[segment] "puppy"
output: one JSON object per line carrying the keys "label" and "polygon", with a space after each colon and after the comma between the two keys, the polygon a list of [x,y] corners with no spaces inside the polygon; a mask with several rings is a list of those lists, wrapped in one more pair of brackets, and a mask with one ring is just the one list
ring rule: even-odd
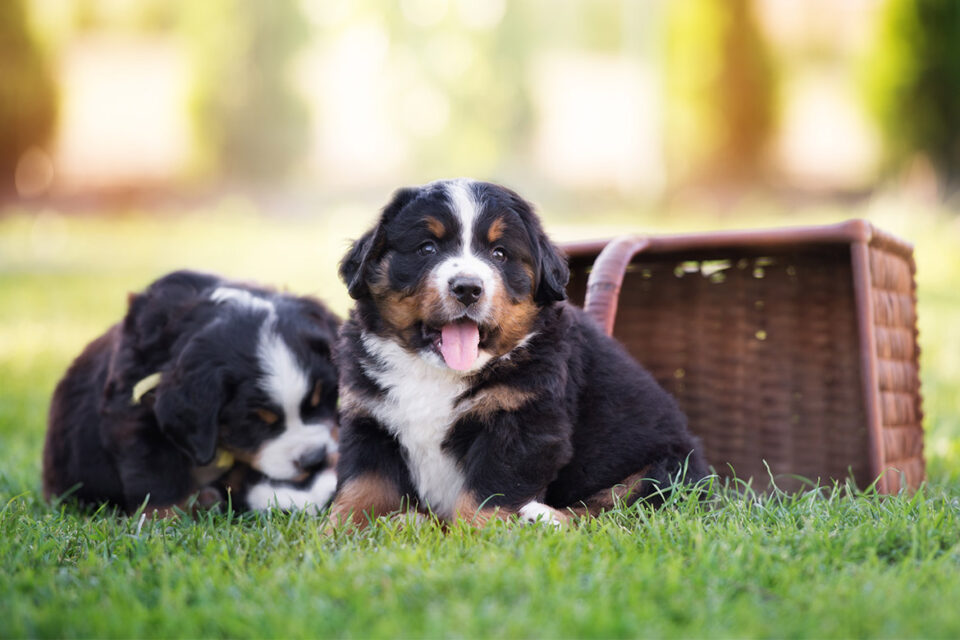
{"label": "puppy", "polygon": [[335,519],[362,525],[370,515],[395,511],[408,502],[448,520],[460,517],[478,523],[516,513],[524,519],[562,522],[569,512],[592,513],[611,507],[615,493],[631,501],[644,497],[656,503],[672,480],[684,473],[686,481],[695,481],[707,474],[703,458],[676,403],[628,353],[579,309],[564,302],[569,272],[564,258],[548,239],[530,205],[517,194],[499,185],[460,179],[398,190],[372,229],[356,242],[341,262],[340,274],[357,304],[342,329],[338,349],[341,390],[341,425],[338,491],[331,510]]}
{"label": "puppy", "polygon": [[53,394],[43,460],[43,485],[46,498],[69,493],[83,504],[112,503],[130,512],[149,499],[148,509],[161,515],[189,505],[198,491],[203,507],[223,498],[228,486],[238,493],[231,498],[236,506],[263,509],[276,502],[285,507],[327,503],[335,488],[335,474],[331,465],[335,451],[337,381],[331,351],[340,321],[318,301],[182,270],[165,276],[131,299],[126,317],[87,347],[71,366]]}

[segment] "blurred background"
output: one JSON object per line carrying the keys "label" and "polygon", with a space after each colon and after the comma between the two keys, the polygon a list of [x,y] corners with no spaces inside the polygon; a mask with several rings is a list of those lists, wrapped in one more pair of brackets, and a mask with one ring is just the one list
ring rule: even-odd
{"label": "blurred background", "polygon": [[4,0],[0,4],[0,435],[33,487],[49,392],[71,357],[124,312],[125,296],[170,269],[190,266],[320,294],[340,313],[350,304],[334,273],[349,238],[359,236],[396,186],[461,175],[504,182],[537,203],[555,239],[570,240],[663,229],[693,230],[829,222],[861,216],[916,243],[930,464],[960,469],[960,91],[960,3],[947,0],[400,0]]}
{"label": "blurred background", "polygon": [[633,207],[689,202],[732,209],[746,197],[768,197],[790,205],[830,197],[854,202],[886,189],[905,189],[930,200],[948,200],[957,188],[960,148],[960,8],[951,0],[642,0],[401,0],[395,3],[340,0],[5,0],[0,11],[0,178],[7,201],[78,208],[120,205],[175,206],[231,192],[276,200],[272,208],[302,207],[319,199],[379,198],[398,185],[463,174],[508,182],[561,210],[584,199]]}

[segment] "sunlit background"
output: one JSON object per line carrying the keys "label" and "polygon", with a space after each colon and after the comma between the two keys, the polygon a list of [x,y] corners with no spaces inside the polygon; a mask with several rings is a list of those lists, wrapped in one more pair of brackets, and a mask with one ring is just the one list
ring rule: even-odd
{"label": "sunlit background", "polygon": [[315,197],[339,199],[380,195],[398,185],[455,174],[507,181],[563,209],[585,196],[644,206],[693,200],[729,208],[745,197],[758,195],[789,203],[825,198],[864,199],[883,189],[908,189],[920,198],[947,200],[955,187],[960,155],[960,9],[951,0],[673,0],[404,0],[394,3],[342,0],[178,0],[5,0],[0,11],[3,81],[0,87],[0,167],[7,197],[25,202],[164,204],[168,198],[210,198],[230,191],[287,197],[302,205]]}
{"label": "sunlit background", "polygon": [[20,457],[36,466],[48,391],[81,346],[122,314],[125,296],[170,269],[189,266],[317,293],[342,313],[350,304],[334,274],[348,238],[358,236],[397,186],[462,175],[504,182],[536,202],[554,238],[569,240],[651,230],[794,224],[864,217],[916,243],[929,458],[960,464],[960,204],[960,4],[954,0],[158,0],[1,0],[0,5],[0,379],[0,435],[26,420],[31,426]]}

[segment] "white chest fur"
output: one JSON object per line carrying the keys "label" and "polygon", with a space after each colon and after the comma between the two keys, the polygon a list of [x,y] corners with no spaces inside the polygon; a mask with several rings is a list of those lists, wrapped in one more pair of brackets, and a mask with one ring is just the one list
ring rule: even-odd
{"label": "white chest fur", "polygon": [[378,358],[382,366],[365,368],[365,372],[387,391],[385,398],[368,406],[375,416],[398,440],[405,451],[412,478],[420,496],[437,515],[444,518],[453,518],[455,504],[464,484],[464,477],[453,457],[442,450],[441,446],[457,417],[455,399],[466,390],[468,385],[463,376],[445,367],[439,361],[433,365],[417,355],[411,354],[392,341],[367,334],[362,337],[367,350]]}

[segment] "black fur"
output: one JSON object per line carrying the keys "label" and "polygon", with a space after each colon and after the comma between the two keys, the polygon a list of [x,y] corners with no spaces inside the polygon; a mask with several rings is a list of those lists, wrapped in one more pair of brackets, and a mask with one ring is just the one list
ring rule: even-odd
{"label": "black fur", "polygon": [[[267,311],[253,312],[238,305],[212,302],[209,294],[221,285],[243,290],[270,301],[276,310],[277,330],[313,381],[324,381],[325,394],[317,407],[302,405],[303,419],[334,418],[337,400],[336,373],[330,352],[340,321],[316,300],[283,294],[198,273],[183,270],[165,276],[131,299],[125,319],[87,346],[59,383],[52,398],[43,464],[44,493],[49,498],[78,488],[70,495],[85,504],[111,503],[129,511],[140,506],[149,494],[151,507],[178,506],[200,489],[193,472],[214,460],[219,447],[243,460],[250,457],[282,427],[283,420],[271,425],[259,418],[254,409],[279,410],[256,383],[261,373],[256,355],[258,335]],[[134,405],[131,395],[137,382],[158,371],[162,375],[159,385]],[[235,504],[242,507],[242,496],[234,495]]]}

